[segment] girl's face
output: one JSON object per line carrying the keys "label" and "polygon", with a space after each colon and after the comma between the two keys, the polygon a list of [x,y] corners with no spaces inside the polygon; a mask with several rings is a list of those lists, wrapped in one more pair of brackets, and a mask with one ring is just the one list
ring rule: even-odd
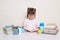
{"label": "girl's face", "polygon": [[32,20],[36,17],[35,16],[34,14],[28,14],[28,19]]}

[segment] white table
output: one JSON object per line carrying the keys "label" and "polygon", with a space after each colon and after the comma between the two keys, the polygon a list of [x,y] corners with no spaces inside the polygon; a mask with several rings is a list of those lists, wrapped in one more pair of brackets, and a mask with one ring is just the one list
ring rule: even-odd
{"label": "white table", "polygon": [[7,35],[4,33],[2,32],[4,31],[0,30],[0,40],[60,40],[60,33],[59,31],[57,35],[53,35],[43,34],[39,35],[36,33],[32,33],[26,32],[19,35]]}

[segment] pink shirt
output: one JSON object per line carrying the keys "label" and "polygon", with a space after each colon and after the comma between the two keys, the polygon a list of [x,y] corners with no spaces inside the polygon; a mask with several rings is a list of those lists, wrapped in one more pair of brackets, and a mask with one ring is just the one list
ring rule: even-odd
{"label": "pink shirt", "polygon": [[28,27],[30,29],[37,29],[35,28],[39,27],[39,25],[37,19],[33,19],[33,20],[26,19],[24,22],[24,26],[25,24],[27,28]]}

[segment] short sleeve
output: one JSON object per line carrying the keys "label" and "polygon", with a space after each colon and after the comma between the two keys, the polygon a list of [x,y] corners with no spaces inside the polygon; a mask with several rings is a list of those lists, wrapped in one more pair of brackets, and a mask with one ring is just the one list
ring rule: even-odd
{"label": "short sleeve", "polygon": [[24,26],[28,25],[27,24],[27,20],[28,19],[24,20],[23,25]]}
{"label": "short sleeve", "polygon": [[36,26],[39,27],[39,23],[37,18],[36,21]]}

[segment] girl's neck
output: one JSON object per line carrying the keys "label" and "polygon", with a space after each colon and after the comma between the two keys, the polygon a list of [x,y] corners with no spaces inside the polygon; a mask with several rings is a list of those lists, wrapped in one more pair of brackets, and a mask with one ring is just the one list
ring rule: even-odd
{"label": "girl's neck", "polygon": [[30,20],[34,20],[36,18],[31,19],[27,18]]}

